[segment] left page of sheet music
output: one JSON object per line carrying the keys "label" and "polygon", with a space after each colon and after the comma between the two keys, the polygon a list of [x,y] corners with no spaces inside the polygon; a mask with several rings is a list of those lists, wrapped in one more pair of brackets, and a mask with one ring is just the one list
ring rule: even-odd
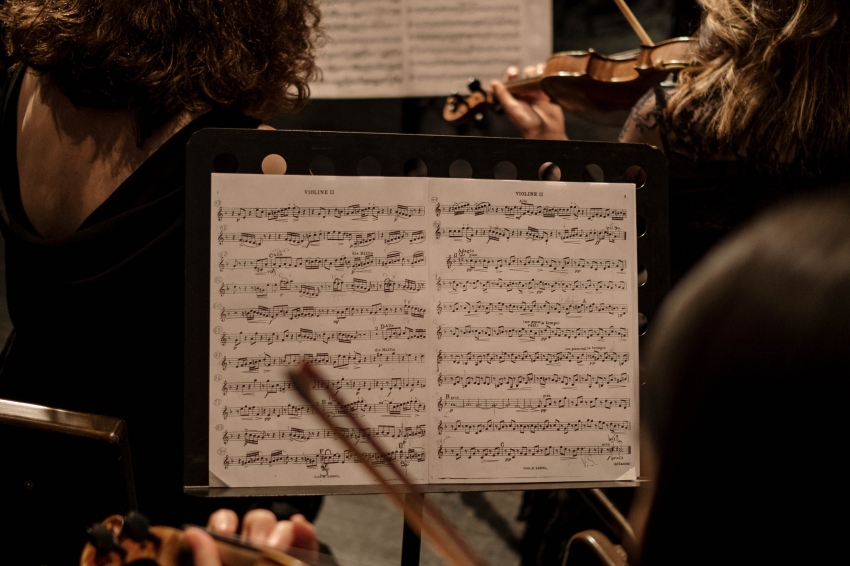
{"label": "left page of sheet music", "polygon": [[[212,174],[210,317],[210,473],[229,487],[371,484],[373,480],[291,387],[285,370],[306,358],[321,366],[347,404],[368,423],[367,433],[380,438],[392,458],[402,465],[414,482],[427,481],[426,437],[427,413],[427,297],[426,202],[428,179],[284,176]],[[352,438],[359,441],[362,433],[347,429]]]}
{"label": "left page of sheet music", "polygon": [[339,98],[423,96],[445,96],[464,86],[470,77],[477,77],[486,86],[491,79],[501,79],[508,65],[532,65],[546,60],[551,54],[551,0],[466,0],[462,2],[443,0],[323,0],[321,5],[324,29],[330,40],[316,62],[322,71],[322,80],[311,85],[312,97],[317,98]]}

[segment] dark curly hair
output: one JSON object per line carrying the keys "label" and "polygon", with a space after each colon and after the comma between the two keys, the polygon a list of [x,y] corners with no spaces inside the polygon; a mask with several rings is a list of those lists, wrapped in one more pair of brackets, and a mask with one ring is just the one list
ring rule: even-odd
{"label": "dark curly hair", "polygon": [[4,37],[7,52],[18,62],[42,74],[48,74],[59,90],[77,107],[132,111],[135,117],[138,143],[182,111],[195,112],[210,108],[230,108],[261,119],[300,108],[309,96],[308,82],[318,73],[314,63],[316,48],[323,37],[317,0],[7,0],[0,13],[6,28]]}

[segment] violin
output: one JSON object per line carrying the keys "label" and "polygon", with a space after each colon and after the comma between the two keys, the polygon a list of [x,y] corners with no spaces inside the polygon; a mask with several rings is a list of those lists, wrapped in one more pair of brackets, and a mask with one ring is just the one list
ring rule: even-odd
{"label": "violin", "polygon": [[[164,526],[151,526],[147,518],[139,513],[131,512],[125,517],[113,515],[88,529],[90,541],[85,545],[79,562],[80,566],[121,566],[134,564],[156,566],[183,566],[192,564],[192,554],[181,529]],[[222,562],[225,566],[308,566],[308,563],[276,549],[256,546],[244,543],[237,538],[208,531],[216,541]]]}
{"label": "violin", "polygon": [[[593,50],[556,53],[549,58],[542,73],[536,76],[506,83],[507,90],[516,96],[542,90],[554,102],[569,112],[575,112],[603,114],[630,110],[642,95],[665,80],[670,73],[694,64],[693,48],[697,39],[684,37],[671,39],[652,45],[642,45],[637,50],[611,55],[602,55]],[[492,91],[482,88],[479,81],[473,79],[469,86],[471,94],[465,97],[455,94],[447,98],[443,111],[443,118],[450,123],[464,123],[474,118],[484,110],[497,105]]]}

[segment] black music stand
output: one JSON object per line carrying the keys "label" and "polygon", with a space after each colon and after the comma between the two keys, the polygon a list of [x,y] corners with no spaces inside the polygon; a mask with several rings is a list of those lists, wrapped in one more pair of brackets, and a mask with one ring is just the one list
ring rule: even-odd
{"label": "black music stand", "polygon": [[77,563],[86,539],[86,527],[113,514],[123,514],[136,509],[136,498],[126,423],[121,419],[9,401],[0,399],[0,436],[3,440],[5,458],[0,470],[0,539],[3,543],[3,555],[15,564],[61,565]]}
{"label": "black music stand", "polygon": [[[185,355],[185,421],[184,488],[186,493],[203,496],[281,496],[276,488],[214,488],[208,484],[208,365],[209,268],[211,172],[263,174],[262,161],[271,154],[283,156],[287,165],[286,175],[397,176],[466,177],[481,179],[506,178],[534,181],[544,179],[557,167],[562,181],[629,182],[637,185],[637,207],[640,332],[643,336],[670,284],[668,209],[668,172],[666,159],[660,150],[649,145],[594,142],[549,141],[495,138],[326,132],[208,129],[196,133],[187,144],[186,221],[186,329],[205,329],[197,333],[187,332]],[[443,492],[615,487],[635,487],[637,482],[610,482],[462,485],[425,485],[423,491]],[[361,489],[356,487],[297,488],[288,490],[287,495],[310,495],[344,493],[376,493],[376,485]],[[402,554],[402,564],[419,564],[419,536],[405,527]]]}

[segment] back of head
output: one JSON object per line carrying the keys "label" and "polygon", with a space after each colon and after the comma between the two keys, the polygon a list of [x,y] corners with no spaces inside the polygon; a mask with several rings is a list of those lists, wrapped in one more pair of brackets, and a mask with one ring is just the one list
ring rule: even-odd
{"label": "back of head", "polygon": [[141,2],[122,0],[7,0],[2,9],[7,51],[19,62],[42,74],[48,74],[57,87],[75,106],[111,110],[129,110],[134,113],[140,140],[177,114],[226,107],[261,119],[299,107],[309,95],[307,83],[315,73],[314,59],[317,41],[320,37],[318,0],[148,0]]}
{"label": "back of head", "polygon": [[684,128],[711,154],[730,154],[754,163],[768,172],[780,172],[789,166],[811,175],[842,162],[850,148],[850,4],[843,0],[699,0],[703,13],[697,50],[698,65],[680,73],[680,87],[669,103],[676,126]]}
{"label": "back of head", "polygon": [[[824,487],[822,482],[838,484],[836,460],[844,460],[836,437],[844,425],[843,412],[850,374],[850,195],[836,193],[817,197],[770,212],[721,245],[671,295],[657,318],[645,366],[648,384],[641,403],[659,452],[659,473],[656,497],[645,541],[644,565],[680,561],[704,563],[738,562],[786,557],[795,551],[808,552],[806,538],[817,524],[818,537],[829,532],[830,519],[821,514],[835,504],[834,512],[844,513],[845,489]],[[834,548],[827,537],[811,546],[815,553]]]}

